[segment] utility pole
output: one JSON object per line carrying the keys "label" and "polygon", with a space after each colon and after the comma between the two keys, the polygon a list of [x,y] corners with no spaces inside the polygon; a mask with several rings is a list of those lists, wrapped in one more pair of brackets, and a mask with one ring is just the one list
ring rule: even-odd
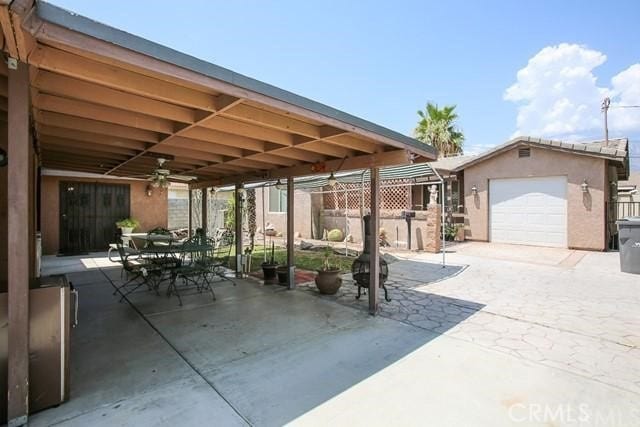
{"label": "utility pole", "polygon": [[608,146],[609,142],[608,121],[608,110],[610,107],[610,99],[611,98],[607,97],[603,100],[601,107],[601,109],[604,114],[604,120],[605,142],[605,146]]}

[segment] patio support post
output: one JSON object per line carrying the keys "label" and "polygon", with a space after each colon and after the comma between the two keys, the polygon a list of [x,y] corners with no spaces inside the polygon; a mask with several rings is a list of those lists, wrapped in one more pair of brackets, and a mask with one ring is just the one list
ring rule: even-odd
{"label": "patio support post", "polygon": [[29,146],[29,77],[27,64],[19,62],[17,69],[8,69],[8,191],[8,215],[7,219],[8,235],[7,247],[8,259],[8,371],[7,395],[8,426],[26,425],[29,409],[29,241],[29,207],[29,175],[30,171]]}
{"label": "patio support post", "polygon": [[240,279],[243,275],[242,258],[243,253],[242,212],[242,208],[243,198],[241,194],[242,184],[237,183],[235,186],[234,198],[235,196],[235,227],[236,257],[236,277]]}
{"label": "patio support post", "polygon": [[201,197],[201,212],[202,216],[201,225],[204,235],[208,235],[208,193],[207,188],[202,188],[201,191],[202,192]]}
{"label": "patio support post", "polygon": [[288,289],[295,289],[295,271],[294,248],[294,181],[293,177],[289,177],[287,181],[287,256],[288,278]]}
{"label": "patio support post", "polygon": [[189,188],[188,193],[188,237],[191,238],[192,236],[192,228],[193,202],[193,190]]}
{"label": "patio support post", "polygon": [[380,196],[379,168],[371,168],[370,196],[370,210],[371,214],[370,218],[370,249],[371,247],[370,262],[369,293],[369,313],[376,316],[378,308],[379,282],[379,277],[380,273],[379,266],[379,240],[380,218],[379,208]]}

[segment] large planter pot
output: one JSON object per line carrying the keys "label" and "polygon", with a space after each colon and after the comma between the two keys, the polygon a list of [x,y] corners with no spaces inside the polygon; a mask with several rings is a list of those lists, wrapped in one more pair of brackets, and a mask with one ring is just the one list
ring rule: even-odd
{"label": "large planter pot", "polygon": [[129,234],[133,232],[133,228],[131,227],[120,227],[122,234]]}
{"label": "large planter pot", "polygon": [[288,283],[288,266],[279,266],[276,268],[276,272],[278,279],[278,283],[282,285],[287,285]]}
{"label": "large planter pot", "polygon": [[276,272],[277,264],[272,264],[267,262],[263,262],[262,265],[263,275],[265,283],[266,282],[271,282],[275,281],[276,277]]}
{"label": "large planter pot", "polygon": [[342,278],[340,276],[341,272],[338,268],[334,270],[317,270],[318,274],[315,279],[316,286],[321,294],[332,295],[336,293],[341,286],[342,282]]}

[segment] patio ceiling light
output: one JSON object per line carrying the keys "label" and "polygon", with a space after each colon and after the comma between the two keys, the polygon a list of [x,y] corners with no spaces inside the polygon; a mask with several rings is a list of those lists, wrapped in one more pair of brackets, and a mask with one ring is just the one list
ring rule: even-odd
{"label": "patio ceiling light", "polygon": [[582,185],[581,183],[581,188],[583,193],[588,193],[589,191],[589,187],[588,183],[586,179],[584,179]]}
{"label": "patio ceiling light", "polygon": [[275,187],[279,190],[284,190],[285,188],[285,184],[282,183],[280,179],[278,179],[275,185]]}
{"label": "patio ceiling light", "polygon": [[328,185],[332,187],[334,187],[337,183],[338,182],[336,178],[335,177],[333,172],[332,171],[330,175],[328,178]]}

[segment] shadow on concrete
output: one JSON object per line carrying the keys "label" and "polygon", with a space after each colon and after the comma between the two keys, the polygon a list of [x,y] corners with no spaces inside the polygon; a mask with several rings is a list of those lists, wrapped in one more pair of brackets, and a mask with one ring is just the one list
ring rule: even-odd
{"label": "shadow on concrete", "polygon": [[[141,289],[121,304],[112,293],[120,278],[120,269],[89,270],[69,274],[71,280],[85,285],[80,288],[80,324],[72,336],[71,373],[71,401],[32,418],[33,425],[47,425],[63,421],[95,425],[154,423],[161,419],[166,423],[232,425],[236,424],[281,425],[289,422],[398,361],[481,309],[482,305],[427,293],[420,287],[426,277],[442,280],[460,272],[464,267],[443,267],[411,261],[393,263],[390,283],[392,302],[381,305],[381,316],[371,317],[366,312],[366,297],[357,302],[350,292],[354,287],[345,282],[343,297],[315,297],[310,289],[288,291],[279,286],[263,286],[254,281],[222,282],[215,285],[217,300],[213,301],[205,294],[187,295],[181,308],[176,300]],[[437,325],[420,325],[416,316],[426,312],[443,314]]]}

